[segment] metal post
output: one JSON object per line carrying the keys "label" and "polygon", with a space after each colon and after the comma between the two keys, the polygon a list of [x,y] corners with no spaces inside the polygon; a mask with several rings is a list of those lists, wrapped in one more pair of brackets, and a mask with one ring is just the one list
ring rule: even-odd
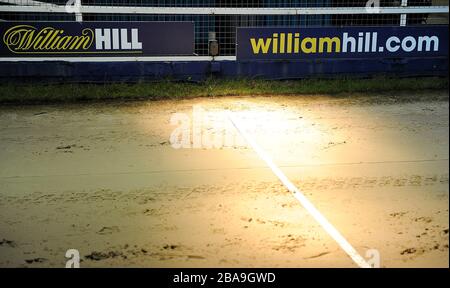
{"label": "metal post", "polygon": [[[407,14],[401,14],[400,19],[400,26],[406,26],[407,22]],[[402,0],[401,5],[403,7],[407,7],[408,5],[408,0]]]}
{"label": "metal post", "polygon": [[76,10],[75,14],[76,20],[77,22],[81,22],[83,21],[83,17],[81,11],[81,0],[76,0],[75,3]]}

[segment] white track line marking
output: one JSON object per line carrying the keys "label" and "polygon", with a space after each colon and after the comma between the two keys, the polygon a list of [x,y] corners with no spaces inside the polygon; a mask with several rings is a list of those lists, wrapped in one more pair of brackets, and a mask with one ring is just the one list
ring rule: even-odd
{"label": "white track line marking", "polygon": [[360,268],[373,268],[365,260],[352,246],[332,224],[326,219],[304,195],[285,175],[276,165],[269,156],[265,153],[242,127],[238,121],[230,111],[228,117],[232,123],[248,143],[263,161],[265,161],[272,171],[301,204],[314,218],[325,230],[340,246]]}

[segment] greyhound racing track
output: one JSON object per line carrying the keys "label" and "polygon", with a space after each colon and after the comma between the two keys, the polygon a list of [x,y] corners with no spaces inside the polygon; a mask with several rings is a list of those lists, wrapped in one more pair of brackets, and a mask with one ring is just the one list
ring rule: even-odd
{"label": "greyhound racing track", "polygon": [[[322,267],[355,267],[354,263],[286,189],[258,156],[219,115],[226,110],[234,111],[258,144],[267,152],[286,175],[347,239],[363,257],[369,249],[379,250],[382,267],[448,267],[448,164],[449,127],[448,100],[386,101],[381,96],[369,101],[365,98],[304,96],[290,97],[275,96],[271,97],[234,97],[190,100],[56,106],[1,107],[0,115],[0,267],[65,267],[65,251],[72,248],[80,250],[83,267]],[[180,138],[185,137],[184,147],[174,149],[173,136],[177,128]],[[189,122],[184,126],[174,120],[174,114]],[[198,131],[212,138],[196,138]]]}

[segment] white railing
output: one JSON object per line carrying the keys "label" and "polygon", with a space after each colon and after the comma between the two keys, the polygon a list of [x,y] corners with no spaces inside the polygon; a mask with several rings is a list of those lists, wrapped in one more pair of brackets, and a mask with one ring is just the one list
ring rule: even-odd
{"label": "white railing", "polygon": [[[159,14],[182,15],[334,15],[357,14],[428,14],[449,13],[449,6],[406,6],[407,1],[403,0],[402,6],[398,7],[379,7],[375,8],[367,7],[321,7],[299,8],[232,8],[210,7],[149,7],[105,6],[83,5],[78,1],[78,6],[74,5],[66,6],[44,3],[36,1],[31,1],[35,4],[42,3],[41,5],[20,5],[19,3],[24,2],[19,0],[17,5],[0,5],[0,12],[23,12],[46,13],[74,13],[75,10],[80,13],[117,14]],[[12,1],[0,0],[1,2],[10,4]]]}

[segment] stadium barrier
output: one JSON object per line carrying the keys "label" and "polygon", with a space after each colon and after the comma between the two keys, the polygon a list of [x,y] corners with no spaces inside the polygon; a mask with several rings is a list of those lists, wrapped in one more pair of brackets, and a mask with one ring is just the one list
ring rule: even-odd
{"label": "stadium barrier", "polygon": [[[35,1],[27,0],[0,0],[0,28],[2,40],[0,51],[0,81],[108,82],[113,81],[135,82],[167,78],[196,81],[212,75],[224,77],[243,77],[277,79],[344,76],[363,77],[379,74],[402,76],[443,75],[448,74],[448,1],[416,0],[389,1],[327,0],[305,1],[301,0],[279,1],[264,0],[226,1],[169,0],[165,1],[141,0],[120,1],[104,0]],[[162,26],[146,27],[158,23]]]}

